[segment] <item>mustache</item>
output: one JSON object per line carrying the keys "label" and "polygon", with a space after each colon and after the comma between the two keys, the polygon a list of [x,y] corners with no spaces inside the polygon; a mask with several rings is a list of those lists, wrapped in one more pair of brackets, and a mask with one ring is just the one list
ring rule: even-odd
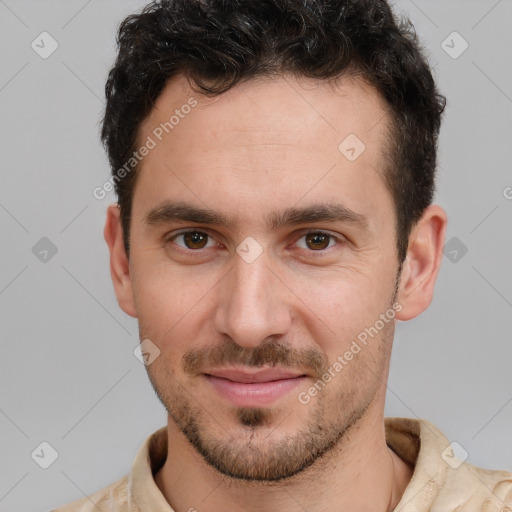
{"label": "mustache", "polygon": [[273,341],[266,342],[253,348],[243,347],[232,341],[230,341],[218,346],[190,349],[183,355],[182,360],[183,369],[186,374],[193,376],[203,373],[205,370],[223,366],[238,365],[253,367],[272,366],[280,366],[311,371],[318,379],[324,374],[328,367],[327,356],[313,349],[296,349],[284,344]]}

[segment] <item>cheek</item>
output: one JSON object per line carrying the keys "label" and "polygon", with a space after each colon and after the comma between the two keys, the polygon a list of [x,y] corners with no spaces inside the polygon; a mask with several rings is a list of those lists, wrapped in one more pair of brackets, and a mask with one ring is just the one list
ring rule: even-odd
{"label": "cheek", "polygon": [[330,273],[330,275],[309,279],[298,280],[294,290],[300,300],[300,316],[309,323],[308,328],[323,351],[328,354],[329,358],[334,358],[350,344],[351,340],[366,328],[372,326],[382,313],[386,312],[389,292],[388,286],[379,288],[371,278],[359,276],[358,278],[347,279]]}
{"label": "cheek", "polygon": [[208,303],[207,291],[215,285],[216,280],[211,279],[211,283],[185,276],[176,271],[141,262],[136,266],[141,272],[134,272],[132,281],[139,325],[140,335],[150,339],[162,347],[172,344],[173,352],[180,342],[187,343],[197,335],[197,330],[204,324],[205,308]]}

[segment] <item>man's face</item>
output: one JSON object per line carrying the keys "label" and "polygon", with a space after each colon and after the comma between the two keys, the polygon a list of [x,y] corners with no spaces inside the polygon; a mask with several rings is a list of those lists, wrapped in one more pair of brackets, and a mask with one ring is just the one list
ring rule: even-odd
{"label": "man's face", "polygon": [[[298,473],[341,442],[351,427],[383,407],[394,324],[392,317],[397,267],[393,202],[380,174],[387,164],[384,148],[388,127],[384,103],[373,89],[359,80],[345,78],[336,90],[323,83],[286,77],[252,81],[210,100],[192,91],[182,77],[168,85],[139,131],[139,145],[145,144],[149,135],[157,144],[141,162],[133,199],[130,239],[130,272],[141,340],[150,339],[161,353],[147,368],[152,384],[167,410],[179,436],[184,435],[210,464],[226,475],[253,480],[275,480]],[[175,114],[169,134],[156,129]],[[210,210],[216,214],[199,217],[195,210]],[[321,380],[326,371],[332,377]]]}

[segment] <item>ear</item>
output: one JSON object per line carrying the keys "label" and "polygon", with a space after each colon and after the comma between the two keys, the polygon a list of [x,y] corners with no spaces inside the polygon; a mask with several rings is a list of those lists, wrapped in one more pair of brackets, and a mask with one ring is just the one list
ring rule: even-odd
{"label": "ear", "polygon": [[111,276],[119,305],[124,312],[133,317],[136,317],[136,312],[133,294],[132,284],[130,275],[129,260],[126,254],[123,241],[123,230],[120,215],[120,211],[117,204],[112,204],[107,209],[106,221],[104,231],[104,237],[109,249],[110,255],[110,268]]}
{"label": "ear", "polygon": [[439,205],[430,205],[425,210],[422,216],[411,231],[406,258],[403,265],[397,297],[397,301],[402,305],[402,309],[396,313],[397,320],[408,320],[415,317],[427,309],[431,302],[433,297],[435,283],[441,263],[447,223],[447,214]]}

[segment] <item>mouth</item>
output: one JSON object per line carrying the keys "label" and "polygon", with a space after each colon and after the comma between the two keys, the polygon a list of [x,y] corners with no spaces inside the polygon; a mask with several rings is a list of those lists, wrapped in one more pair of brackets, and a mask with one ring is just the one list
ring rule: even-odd
{"label": "mouth", "polygon": [[257,407],[269,405],[285,395],[289,394],[293,389],[304,382],[307,378],[306,374],[272,367],[274,368],[258,369],[251,371],[231,368],[214,370],[203,374],[206,379],[212,386],[216,392],[238,407]]}

